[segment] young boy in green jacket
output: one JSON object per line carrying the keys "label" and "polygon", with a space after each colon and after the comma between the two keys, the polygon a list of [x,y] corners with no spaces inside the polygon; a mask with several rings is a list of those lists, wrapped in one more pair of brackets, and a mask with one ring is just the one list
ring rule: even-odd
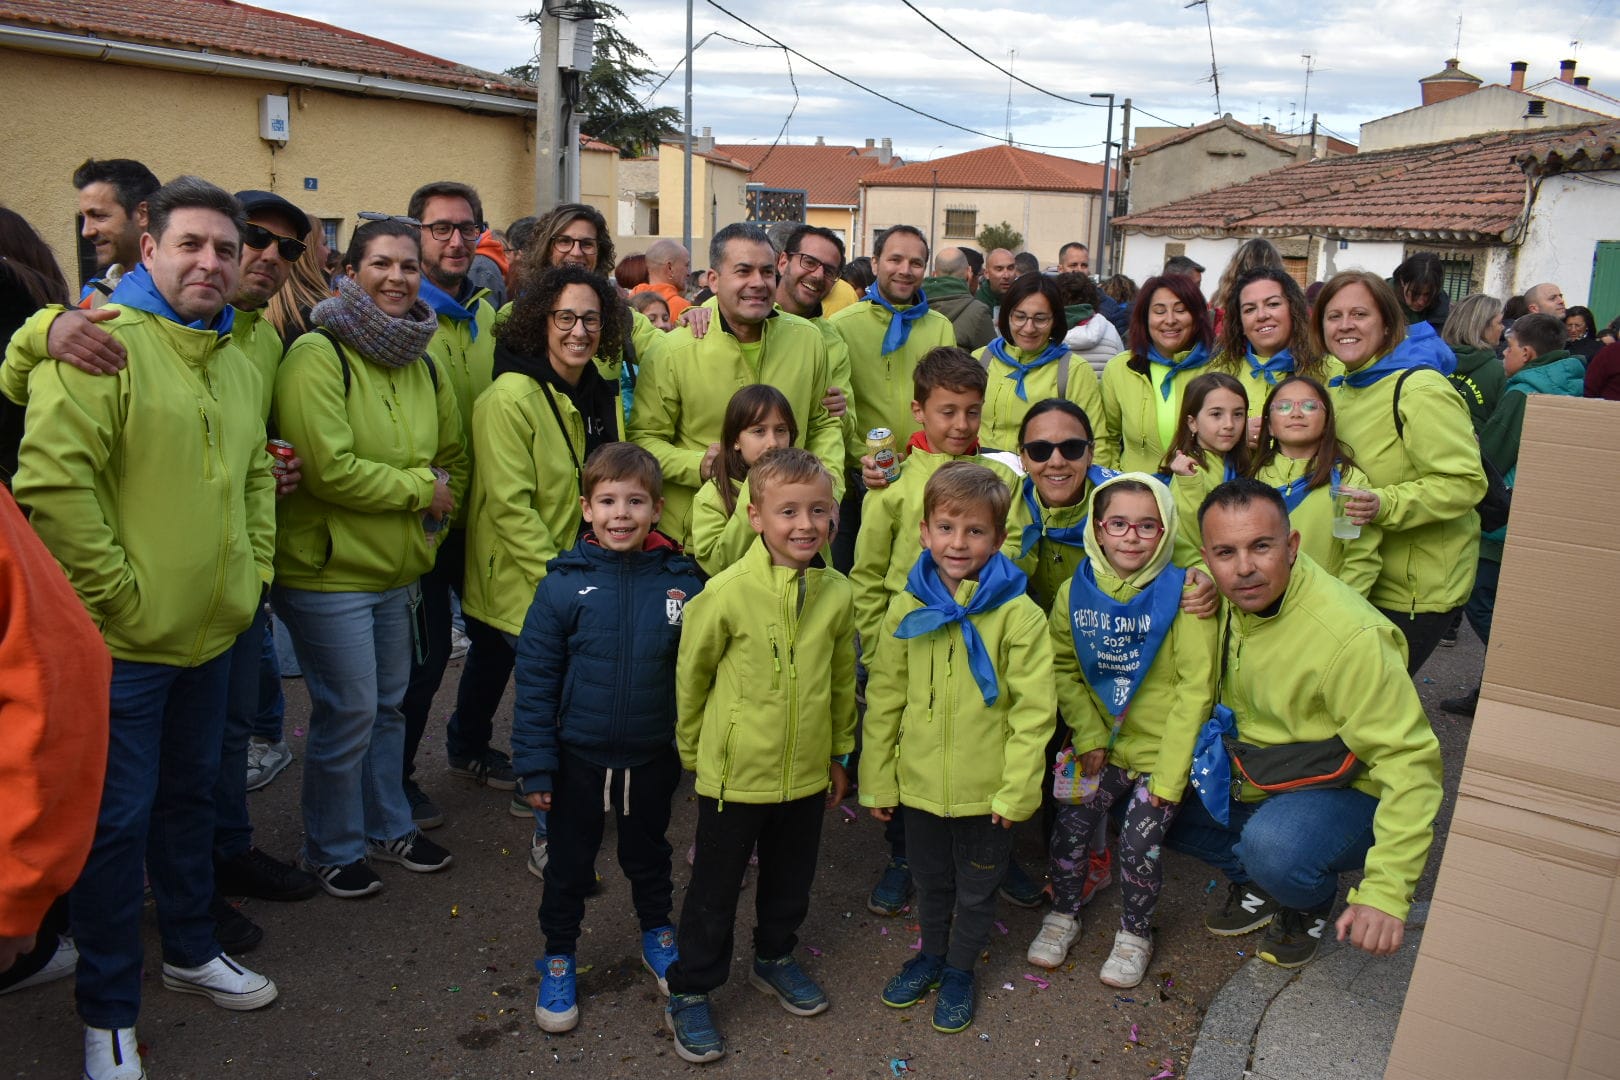
{"label": "young boy in green jacket", "polygon": [[750,469],[749,521],[760,537],[741,560],[714,577],[687,606],[677,668],[677,748],[685,768],[695,771],[699,810],[693,869],[678,931],[679,958],[665,973],[670,996],[666,1017],[679,1056],[696,1064],[718,1059],[726,1047],[709,1014],[708,995],[729,977],[736,908],[751,852],[758,850],[754,960],[749,981],[796,1016],[814,1016],[829,1007],[825,994],[793,958],[797,930],[808,910],[824,810],[841,800],[850,786],[845,770],[855,733],[852,591],[844,576],[815,564],[835,528],[837,504],[832,475],[811,451],[791,447],[768,451]]}
{"label": "young boy in green jacket", "polygon": [[[1016,480],[1009,468],[979,452],[978,436],[987,380],[985,369],[966,351],[951,345],[931,349],[914,368],[912,414],[921,428],[900,451],[904,459],[900,478],[886,487],[872,487],[864,498],[850,579],[855,589],[855,622],[868,660],[877,646],[891,599],[903,593],[917,557],[916,538],[923,519],[924,489],[940,467],[956,460],[986,465],[1011,492]],[[897,915],[906,903],[912,889],[902,816],[898,814],[885,830],[891,859],[867,900],[868,909],[879,915]],[[1025,907],[1040,904],[1041,891],[1030,882],[1010,898]],[[1014,876],[1027,883],[1027,877],[1016,871]]]}
{"label": "young boy in green jacket", "polygon": [[999,477],[981,465],[953,461],[936,472],[926,485],[920,536],[924,551],[914,563],[904,591],[890,602],[870,677],[860,773],[860,802],[886,823],[903,804],[911,870],[916,882],[922,949],[884,987],[883,1003],[896,1008],[913,1006],[938,986],[933,1026],[943,1032],[959,1032],[971,1024],[974,1015],[973,966],[989,941],[998,888],[1011,860],[1013,822],[1029,819],[1040,807],[1044,749],[1054,727],[1056,709],[1051,647],[1042,611],[1026,594],[1027,576],[1000,552],[1011,495]]}

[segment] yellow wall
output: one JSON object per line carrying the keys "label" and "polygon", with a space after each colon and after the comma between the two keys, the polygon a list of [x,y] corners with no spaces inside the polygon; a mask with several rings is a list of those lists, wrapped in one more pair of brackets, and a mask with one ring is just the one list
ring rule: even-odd
{"label": "yellow wall", "polygon": [[580,175],[580,201],[596,208],[607,218],[611,226],[617,214],[618,192],[618,155],[613,151],[581,150]]}
{"label": "yellow wall", "polygon": [[838,231],[843,237],[847,247],[854,242],[855,214],[853,210],[838,208],[818,208],[812,207],[807,209],[806,224]]}
{"label": "yellow wall", "polygon": [[[479,190],[487,219],[499,227],[533,211],[533,124],[528,118],[470,113],[450,106],[347,95],[266,81],[178,73],[0,49],[0,116],[4,116],[4,148],[0,155],[0,200],[29,220],[52,246],[70,282],[76,281],[75,195],[70,174],[87,156],[141,159],[162,181],[191,172],[229,189],[260,188],[278,192],[315,216],[342,219],[339,242],[346,242],[359,209],[404,213],[411,192],[422,183],[448,178],[470,183]],[[258,137],[258,101],[266,93],[290,96],[290,142],[278,150]],[[303,189],[306,176],[319,180],[316,192]]]}
{"label": "yellow wall", "polygon": [[929,234],[930,205],[935,205],[933,235],[935,248],[959,242],[977,248],[977,239],[945,236],[946,210],[951,209],[975,209],[977,230],[1005,221],[1024,236],[1023,248],[1037,256],[1043,267],[1056,263],[1058,249],[1065,243],[1078,240],[1094,248],[1101,209],[1101,194],[991,190],[939,189],[936,198],[932,188],[865,187],[866,210],[862,236],[851,242],[851,256],[871,253],[874,234],[895,224],[911,224]]}

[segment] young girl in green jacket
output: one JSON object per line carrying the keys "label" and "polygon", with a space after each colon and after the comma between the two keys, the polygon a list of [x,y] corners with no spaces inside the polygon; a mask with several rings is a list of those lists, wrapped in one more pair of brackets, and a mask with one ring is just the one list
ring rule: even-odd
{"label": "young girl in green jacket", "polygon": [[794,445],[800,431],[787,397],[769,384],[754,384],[738,390],[729,401],[722,425],[721,452],[715,464],[715,475],[699,489],[692,507],[690,552],[707,575],[714,576],[741,558],[756,537],[746,511],[750,500],[746,475],[755,462],[769,450]]}
{"label": "young girl in green jacket", "polygon": [[1207,372],[1192,379],[1186,387],[1176,434],[1161,463],[1159,476],[1168,476],[1180,524],[1175,539],[1176,564],[1189,567],[1201,561],[1197,511],[1207,493],[1222,482],[1245,474],[1250,461],[1246,437],[1249,402],[1246,389],[1236,377],[1222,372]]}
{"label": "young girl in green jacket", "polygon": [[1060,808],[1050,844],[1054,902],[1027,954],[1030,963],[1049,968],[1060,967],[1080,932],[1079,912],[1091,838],[1117,802],[1127,802],[1120,838],[1121,926],[1099,978],[1107,985],[1128,989],[1142,981],[1152,955],[1151,922],[1162,881],[1160,846],[1186,787],[1196,735],[1213,706],[1218,625],[1178,611],[1187,571],[1170,563],[1176,525],[1176,506],[1164,485],[1148,474],[1128,473],[1102,483],[1092,496],[1085,562],[1059,592],[1050,621],[1059,709],[1073,736],[1073,803]]}

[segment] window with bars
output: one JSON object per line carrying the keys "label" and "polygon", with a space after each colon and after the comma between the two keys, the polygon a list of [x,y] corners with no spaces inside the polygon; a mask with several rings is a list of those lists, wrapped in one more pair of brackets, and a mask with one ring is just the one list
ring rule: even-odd
{"label": "window with bars", "polygon": [[973,239],[977,237],[976,209],[947,209],[945,212],[944,237],[954,239]]}
{"label": "window with bars", "polygon": [[1473,292],[1473,262],[1469,260],[1442,260],[1442,288],[1452,301],[1459,301]]}

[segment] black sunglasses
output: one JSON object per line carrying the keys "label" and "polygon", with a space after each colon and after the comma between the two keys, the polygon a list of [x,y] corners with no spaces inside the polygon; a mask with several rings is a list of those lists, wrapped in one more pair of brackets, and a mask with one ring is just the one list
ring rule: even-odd
{"label": "black sunglasses", "polygon": [[306,244],[301,240],[290,237],[280,236],[259,225],[249,222],[244,225],[242,231],[242,241],[246,246],[255,250],[264,250],[274,242],[281,258],[288,262],[294,262],[306,251]]}
{"label": "black sunglasses", "polygon": [[1091,440],[1076,438],[1071,438],[1056,442],[1041,440],[1030,441],[1023,444],[1023,452],[1034,462],[1043,463],[1049,460],[1056,451],[1065,459],[1071,461],[1081,460],[1093,444]]}

